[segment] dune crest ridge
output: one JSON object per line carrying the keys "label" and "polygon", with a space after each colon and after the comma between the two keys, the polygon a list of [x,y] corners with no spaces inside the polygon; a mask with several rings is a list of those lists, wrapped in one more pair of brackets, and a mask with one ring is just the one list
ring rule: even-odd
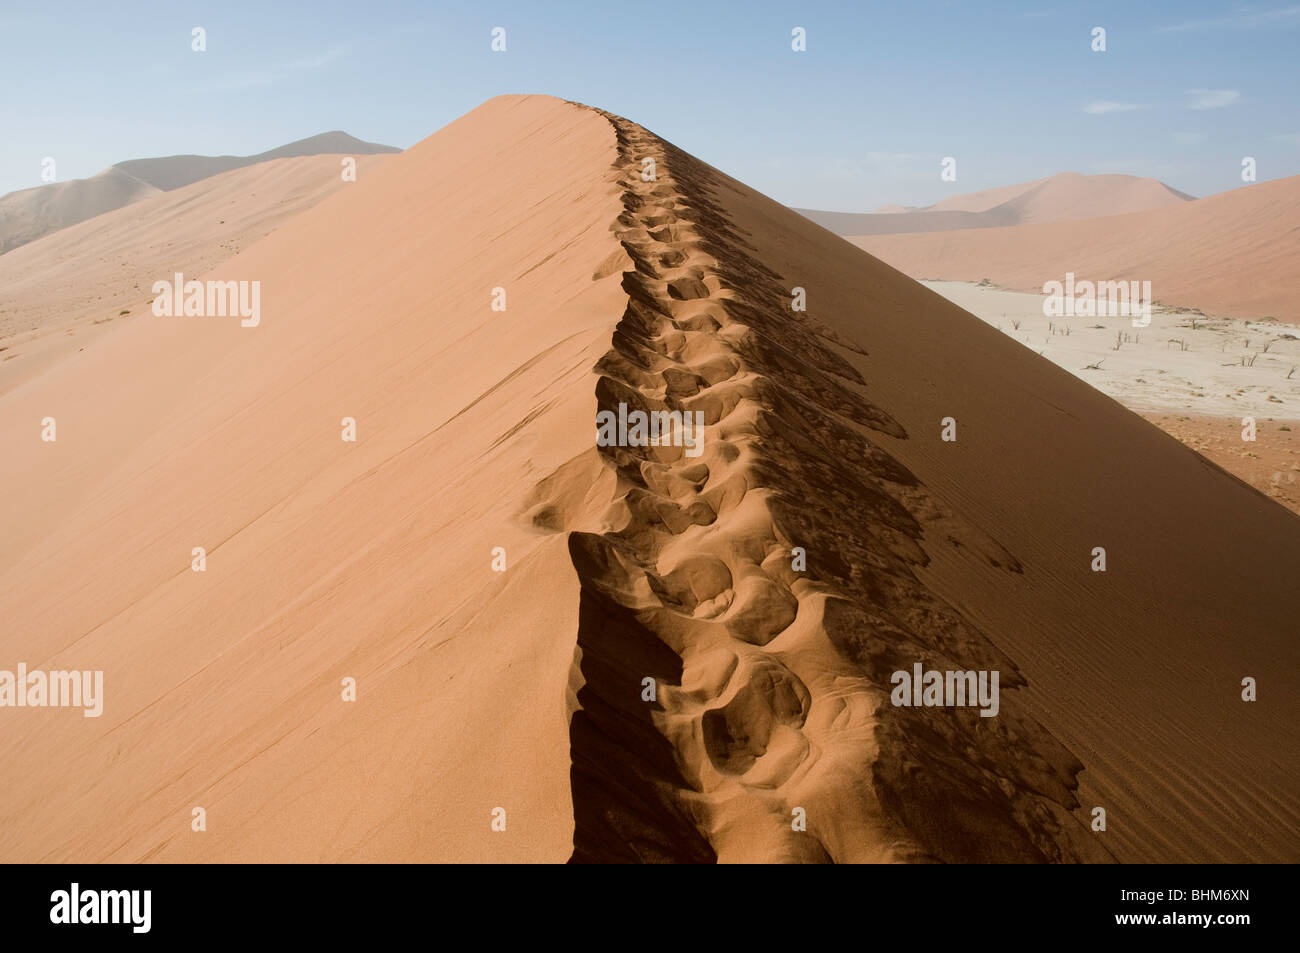
{"label": "dune crest ridge", "polygon": [[[103,717],[29,707],[3,711],[0,857],[17,861],[135,862],[948,860],[1293,861],[1300,856],[1296,618],[1300,520],[1065,371],[844,240],[624,120],[549,96],[498,96],[233,251],[214,247],[200,208],[186,210],[193,240],[157,248],[150,223],[124,211],[11,254],[54,275],[75,276],[76,238],[131,241],[145,273],[101,285],[116,260],[85,274],[104,296],[166,275],[174,261],[204,280],[260,280],[267,310],[256,330],[226,319],[157,317],[142,309],[90,336],[50,327],[41,368],[21,340],[0,391],[0,619],[0,666],[104,672]],[[893,707],[891,673],[924,669],[1000,672],[1000,710]],[[597,445],[597,414],[619,406],[703,414],[703,451]],[[251,171],[199,191],[215,199],[249,181]],[[39,439],[43,417],[58,418],[58,442]],[[1258,702],[1241,699],[1244,676],[1260,679]],[[806,289],[809,312],[792,311],[792,288]],[[961,439],[943,442],[940,421],[952,416]],[[1090,568],[1095,546],[1109,554],[1105,573]],[[1106,809],[1107,831],[1089,829],[1095,808]],[[207,811],[207,831],[191,829],[194,808]]]}
{"label": "dune crest ridge", "polygon": [[[711,196],[714,170],[627,120],[602,112],[617,132],[623,213],[612,227],[635,267],[622,275],[629,304],[596,371],[599,409],[704,412],[707,429],[701,457],[670,446],[599,448],[604,464],[618,475],[602,533],[572,532],[568,544],[582,587],[575,680],[582,683],[571,728],[575,861],[1109,861],[1111,856],[1090,836],[1074,793],[1081,763],[1006,692],[1000,718],[982,719],[975,708],[895,708],[889,701],[890,673],[922,661],[928,670],[1000,670],[1004,689],[1023,684],[1014,664],[957,611],[922,585],[912,570],[930,561],[918,542],[931,532],[1012,573],[1021,571],[1014,555],[946,511],[910,471],[870,438],[873,433],[905,440],[903,427],[867,397],[868,384],[833,348],[851,346],[792,307],[780,277],[763,265]],[[807,550],[807,571],[792,568],[793,547]],[[642,695],[645,678],[654,678],[657,700],[648,706]],[[645,158],[656,161],[653,180],[642,179]]]}

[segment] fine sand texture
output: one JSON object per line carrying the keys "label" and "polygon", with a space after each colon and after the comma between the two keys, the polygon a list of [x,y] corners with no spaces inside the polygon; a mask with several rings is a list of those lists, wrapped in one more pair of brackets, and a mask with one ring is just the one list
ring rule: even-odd
{"label": "fine sand texture", "polygon": [[[1097,391],[880,261],[624,119],[546,96],[497,97],[203,273],[206,278],[262,281],[262,322],[141,315],[0,394],[2,667],[105,670],[104,716],[54,709],[12,709],[0,740],[0,859],[11,861],[445,860],[450,861],[1297,861],[1300,852],[1296,639],[1300,519]],[[891,705],[890,674],[919,663],[928,669],[999,671],[1000,711]],[[596,446],[596,413],[619,407],[703,413],[702,454],[674,446]],[[1258,702],[1240,700],[1245,676],[1260,681]],[[39,439],[44,417],[58,419],[57,442]],[[1093,547],[1106,547],[1107,572],[1092,572]],[[939,439],[945,417],[955,418],[956,442]],[[793,288],[805,289],[807,311],[791,310]]]}
{"label": "fine sand texture", "polygon": [[1256,441],[1242,441],[1242,423],[1239,417],[1215,417],[1181,414],[1143,414],[1146,418],[1210,460],[1294,512],[1300,514],[1300,425],[1294,421],[1262,420],[1258,421]]}
{"label": "fine sand texture", "polygon": [[1300,323],[1300,191],[1300,175],[1244,187],[1166,208],[1076,221],[905,235],[854,235],[850,241],[916,279],[986,281],[1011,290],[1041,292],[1046,281],[1065,281],[1067,273],[1088,281],[1149,281],[1154,301],[1170,307],[1193,308],[1211,315],[1250,319],[1275,318],[1283,322]]}
{"label": "fine sand texture", "polygon": [[[315,156],[272,160],[208,178],[170,192],[164,192],[52,234],[0,257],[0,394],[31,377],[115,324],[128,323],[149,314],[154,280],[171,280],[178,270],[188,277],[199,277],[340,188],[356,184],[343,182],[341,156]],[[381,167],[387,156],[361,156],[355,161],[358,180]]]}

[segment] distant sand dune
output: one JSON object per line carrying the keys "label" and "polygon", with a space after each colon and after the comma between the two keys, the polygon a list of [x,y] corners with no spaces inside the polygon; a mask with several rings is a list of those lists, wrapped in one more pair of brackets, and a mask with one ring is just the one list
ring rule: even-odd
{"label": "distant sand dune", "polygon": [[0,196],[0,255],[56,231],[162,192],[171,191],[222,173],[277,159],[328,154],[356,156],[400,152],[394,147],[365,142],[338,130],[300,140],[251,156],[210,156],[184,155],[123,161],[92,177],[49,184]]}
{"label": "distant sand dune", "polygon": [[[148,313],[153,282],[183,271],[197,278],[343,186],[339,156],[310,156],[274,160],[211,177],[170,192],[162,192],[54,233],[0,257],[0,346],[6,347],[0,362],[0,394],[116,323],[133,321]],[[367,177],[389,159],[383,156],[360,156],[357,161],[357,177]]]}
{"label": "distant sand dune", "polygon": [[352,155],[393,154],[402,151],[395,147],[364,141],[338,130],[310,137],[250,156],[211,156],[185,155],[127,160],[114,166],[164,191],[170,191],[227,171],[278,159],[324,155]]}
{"label": "distant sand dune", "polygon": [[839,235],[856,236],[994,228],[1048,222],[1061,222],[1179,206],[1193,198],[1154,179],[1114,174],[1085,175],[1078,173],[1062,173],[1034,181],[954,196],[927,207],[886,206],[873,213],[844,213],[799,209],[795,210]]}
{"label": "distant sand dune", "polygon": [[161,190],[119,168],[112,167],[92,177],[56,183],[7,194],[0,198],[0,254],[35,240],[54,231],[157,194]]}
{"label": "distant sand dune", "polygon": [[852,235],[850,241],[913,277],[992,282],[1008,289],[1041,292],[1045,281],[1062,281],[1068,271],[1080,279],[1151,281],[1154,299],[1169,306],[1195,308],[1210,314],[1256,319],[1270,316],[1293,323],[1300,323],[1300,273],[1294,265],[1300,253],[1300,180],[1300,176],[1248,186],[1168,208],[1080,221],[916,235]]}

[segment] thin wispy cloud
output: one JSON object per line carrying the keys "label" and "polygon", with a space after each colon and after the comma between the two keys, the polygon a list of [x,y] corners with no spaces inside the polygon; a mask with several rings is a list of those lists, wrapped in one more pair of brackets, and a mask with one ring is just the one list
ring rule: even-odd
{"label": "thin wispy cloud", "polygon": [[1185,32],[1192,31],[1273,29],[1300,26],[1300,5],[1290,5],[1284,7],[1269,9],[1260,9],[1249,7],[1242,7],[1232,13],[1214,17],[1190,20],[1160,28],[1157,32]]}
{"label": "thin wispy cloud", "polygon": [[867,151],[860,156],[848,157],[832,157],[823,162],[817,176],[824,180],[840,180],[853,181],[865,176],[885,174],[901,177],[912,175],[931,176],[930,165],[937,167],[937,158],[930,154],[903,152]]}
{"label": "thin wispy cloud", "polygon": [[321,53],[288,61],[274,65],[266,69],[234,74],[203,87],[204,91],[217,92],[226,92],[245,89],[272,86],[292,77],[324,68],[342,57],[346,51],[341,48],[335,48]]}
{"label": "thin wispy cloud", "polygon": [[1241,97],[1240,91],[1234,90],[1191,89],[1186,92],[1192,98],[1187,107],[1196,110],[1202,110],[1222,108],[1237,103]]}
{"label": "thin wispy cloud", "polygon": [[1135,111],[1149,108],[1149,105],[1105,100],[1099,100],[1086,104],[1083,108],[1084,113],[1097,115]]}

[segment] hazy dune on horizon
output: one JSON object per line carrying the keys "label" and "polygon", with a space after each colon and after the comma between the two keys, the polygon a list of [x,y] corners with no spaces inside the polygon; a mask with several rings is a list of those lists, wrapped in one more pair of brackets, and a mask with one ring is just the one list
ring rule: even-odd
{"label": "hazy dune on horizon", "polygon": [[[15,386],[118,322],[135,320],[149,312],[153,282],[182,271],[196,278],[343,186],[340,156],[327,155],[277,159],[213,176],[169,192],[161,192],[48,235],[0,257],[0,286],[5,289],[0,305],[0,394]],[[388,156],[357,156],[356,173],[360,178],[383,165]]]}
{"label": "hazy dune on horizon", "polygon": [[1300,175],[1238,188],[1167,208],[1073,221],[906,235],[847,235],[848,240],[916,279],[988,281],[1009,290],[1041,292],[1046,281],[1064,282],[1067,272],[1088,281],[1149,281],[1156,303],[1199,310],[1207,314],[1244,319],[1272,317],[1288,323],[1300,323],[1300,273],[1294,266],[1300,253]]}
{"label": "hazy dune on horizon", "polygon": [[1049,222],[1063,222],[1177,206],[1194,198],[1154,179],[1118,174],[1086,174],[1066,172],[1023,183],[952,196],[927,207],[886,206],[871,213],[846,213],[795,208],[799,213],[841,236],[914,233],[1002,227]]}
{"label": "hazy dune on horizon", "polygon": [[322,155],[363,155],[396,153],[402,151],[390,146],[365,142],[338,130],[313,136],[250,156],[218,156],[178,155],[122,161],[91,177],[52,183],[0,195],[0,255],[64,228],[162,192],[175,190],[221,173],[278,159]]}
{"label": "hazy dune on horizon", "polygon": [[49,184],[0,196],[0,255],[63,228],[157,194],[161,190],[116,167],[111,167],[91,177]]}
{"label": "hazy dune on horizon", "polygon": [[[322,185],[263,237],[226,256],[196,216],[185,276],[261,283],[262,322],[244,329],[237,318],[132,316],[0,391],[0,609],[8,634],[0,667],[104,670],[104,714],[15,708],[0,741],[0,858],[9,861],[1295,861],[1300,858],[1296,617],[1300,520],[1092,388],[870,255],[623,118],[546,96],[499,96],[338,189]],[[171,278],[161,216],[131,217],[136,205],[0,258],[0,266],[71,275],[81,242],[104,249],[133,234],[142,277]],[[923,668],[1001,672],[1000,711],[891,705],[891,672]],[[702,449],[596,445],[597,413],[619,407],[703,414]],[[266,208],[239,202],[241,170],[212,183],[205,217],[230,200],[261,230]],[[1240,701],[1245,676],[1261,680],[1259,702]],[[112,288],[111,260],[87,282]],[[206,548],[206,571],[190,571],[193,547]],[[44,418],[57,419],[57,441],[41,440]],[[193,808],[206,810],[207,831],[191,831]],[[791,310],[793,288],[807,292],[807,312]],[[1091,829],[1093,808],[1106,809],[1107,830]],[[1199,202],[1141,215],[1181,215]]]}

